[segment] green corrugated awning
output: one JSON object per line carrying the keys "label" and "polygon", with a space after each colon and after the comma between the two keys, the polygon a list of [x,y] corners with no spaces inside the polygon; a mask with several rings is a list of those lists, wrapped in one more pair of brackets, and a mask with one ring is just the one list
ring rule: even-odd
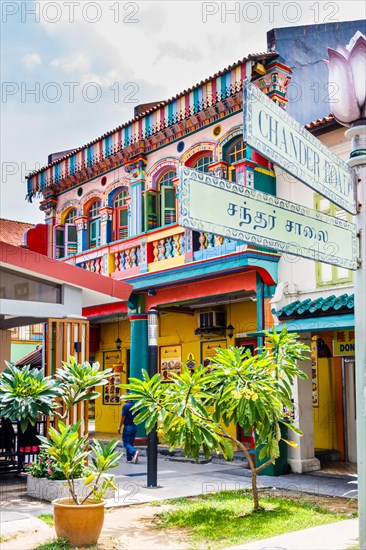
{"label": "green corrugated awning", "polygon": [[[276,332],[280,332],[286,325],[289,332],[296,332],[301,333],[308,332],[329,331],[333,331],[345,329],[350,329],[354,328],[354,313],[348,314],[323,316],[301,319],[293,319],[275,326]],[[260,332],[252,333],[248,336],[263,336],[263,332],[261,330]]]}

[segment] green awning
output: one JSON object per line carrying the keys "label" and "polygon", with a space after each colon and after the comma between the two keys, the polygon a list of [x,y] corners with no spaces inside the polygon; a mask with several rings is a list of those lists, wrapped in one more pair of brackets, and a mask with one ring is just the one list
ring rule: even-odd
{"label": "green awning", "polygon": [[[280,332],[286,325],[289,332],[295,332],[302,333],[307,332],[330,331],[335,331],[345,329],[350,329],[354,328],[355,321],[353,313],[348,314],[323,316],[301,319],[293,319],[275,326],[275,331]],[[249,336],[263,336],[263,331],[249,334]]]}

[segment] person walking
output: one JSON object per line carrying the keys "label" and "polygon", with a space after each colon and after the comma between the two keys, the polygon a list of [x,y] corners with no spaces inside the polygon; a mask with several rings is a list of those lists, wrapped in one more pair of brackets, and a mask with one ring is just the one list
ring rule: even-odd
{"label": "person walking", "polygon": [[134,404],[131,400],[127,399],[127,401],[123,407],[121,413],[121,417],[118,429],[118,433],[120,433],[123,425],[122,439],[122,443],[126,450],[126,463],[137,463],[138,461],[139,452],[133,446],[137,430],[137,427],[134,422],[134,418],[137,414],[137,410],[136,412],[130,411]]}

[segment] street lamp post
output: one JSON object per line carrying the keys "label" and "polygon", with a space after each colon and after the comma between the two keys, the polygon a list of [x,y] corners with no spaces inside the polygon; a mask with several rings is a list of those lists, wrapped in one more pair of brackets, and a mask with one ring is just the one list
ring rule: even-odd
{"label": "street lamp post", "polygon": [[360,247],[359,252],[359,267],[355,274],[355,341],[356,363],[356,414],[357,436],[358,498],[359,520],[359,541],[361,550],[366,550],[366,77],[366,38],[358,31],[346,47],[340,46],[335,50],[328,48],[329,83],[336,86],[338,94],[332,106],[333,115],[342,125],[351,127],[345,132],[346,137],[352,141],[352,150],[348,164],[355,169],[357,176],[357,194],[358,212],[354,219],[358,229]]}
{"label": "street lamp post", "polygon": [[[148,369],[150,378],[154,376],[157,372],[158,360],[158,311],[152,308],[148,313]],[[157,429],[155,425],[148,436],[147,449],[147,488],[157,488],[157,456],[158,444]]]}
{"label": "street lamp post", "polygon": [[348,164],[355,168],[358,177],[357,194],[357,199],[359,206],[359,211],[356,217],[356,223],[359,231],[361,264],[355,275],[355,343],[356,365],[356,406],[357,438],[357,460],[358,482],[359,533],[360,549],[366,550],[366,124],[353,125],[353,126],[345,132],[346,136],[352,140],[352,151]]}

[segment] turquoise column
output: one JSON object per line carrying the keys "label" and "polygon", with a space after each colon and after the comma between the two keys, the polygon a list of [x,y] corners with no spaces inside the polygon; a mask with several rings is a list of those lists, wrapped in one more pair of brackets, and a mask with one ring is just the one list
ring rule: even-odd
{"label": "turquoise column", "polygon": [[[256,299],[257,297],[256,305],[257,327],[258,332],[264,330],[264,283],[260,275],[257,272],[256,277]],[[264,336],[259,336],[257,342],[259,347],[264,344]]]}
{"label": "turquoise column", "polygon": [[[146,313],[130,314],[129,316],[130,326],[130,363],[129,376],[135,378],[142,379],[142,370],[144,369],[148,372],[148,316]],[[146,433],[143,425],[138,425],[136,440],[142,442],[146,442]]]}

